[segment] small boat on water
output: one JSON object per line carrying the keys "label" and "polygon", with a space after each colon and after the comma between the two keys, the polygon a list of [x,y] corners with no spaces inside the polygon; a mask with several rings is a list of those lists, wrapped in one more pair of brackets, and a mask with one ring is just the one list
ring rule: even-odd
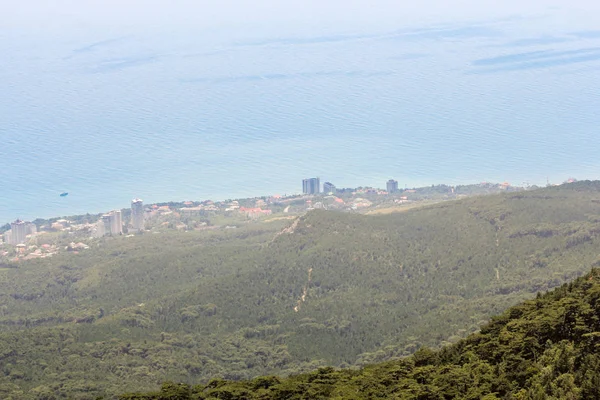
{"label": "small boat on water", "polygon": [[60,194],[60,197],[65,197],[70,193],[66,192],[64,192]]}

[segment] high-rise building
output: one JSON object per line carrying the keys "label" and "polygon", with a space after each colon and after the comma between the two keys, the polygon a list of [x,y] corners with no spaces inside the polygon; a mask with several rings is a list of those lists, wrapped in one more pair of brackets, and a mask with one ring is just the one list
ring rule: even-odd
{"label": "high-rise building", "polygon": [[393,193],[398,191],[398,181],[391,179],[387,181],[387,186],[386,184],[387,192],[389,193]]}
{"label": "high-rise building", "polygon": [[4,240],[4,242],[8,244],[12,244],[12,234],[11,230],[9,230],[5,232],[3,236]]}
{"label": "high-rise building", "polygon": [[325,194],[332,193],[336,193],[336,189],[335,185],[329,182],[325,182],[323,186],[323,191]]}
{"label": "high-rise building", "polygon": [[115,210],[103,215],[97,223],[94,233],[94,237],[101,237],[107,235],[118,235],[122,234],[122,218],[120,210]]}
{"label": "high-rise building", "polygon": [[105,214],[101,217],[100,222],[100,227],[99,231],[101,232],[101,236],[108,235],[112,234],[111,233],[111,225],[112,227],[111,219],[111,215],[109,214]]}
{"label": "high-rise building", "polygon": [[111,230],[110,230],[112,235],[117,235],[122,234],[122,214],[120,210],[115,210],[111,212]]}
{"label": "high-rise building", "polygon": [[26,241],[26,236],[34,234],[37,232],[37,228],[35,224],[28,222],[22,221],[17,219],[17,220],[11,223],[11,227],[10,234],[6,236],[8,243],[12,245],[24,244]]}
{"label": "high-rise building", "polygon": [[17,220],[11,223],[11,238],[12,242],[11,244],[15,245],[24,243],[27,233],[27,227],[25,222],[17,219]]}
{"label": "high-rise building", "polygon": [[317,176],[317,178],[311,178],[303,179],[303,194],[316,194],[320,193],[320,180]]}
{"label": "high-rise building", "polygon": [[98,238],[103,237],[105,234],[104,220],[102,216],[96,223],[94,227],[92,229],[92,236]]}
{"label": "high-rise building", "polygon": [[131,224],[134,230],[141,231],[144,229],[144,216],[143,201],[138,198],[132,200],[131,205]]}

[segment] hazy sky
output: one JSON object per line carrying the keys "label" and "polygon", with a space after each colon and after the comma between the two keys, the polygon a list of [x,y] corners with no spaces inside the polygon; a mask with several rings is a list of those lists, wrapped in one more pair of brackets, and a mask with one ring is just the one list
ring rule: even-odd
{"label": "hazy sky", "polygon": [[251,31],[262,34],[308,34],[312,29],[318,32],[387,29],[406,26],[415,27],[434,23],[463,22],[467,20],[539,15],[552,11],[564,10],[556,24],[578,22],[584,29],[586,24],[594,22],[600,9],[600,2],[593,0],[436,0],[405,1],[391,0],[260,0],[256,1],[228,0],[84,0],[0,0],[0,24],[5,32],[38,34],[83,32],[92,33],[128,33],[170,30],[231,31],[239,29],[247,34]]}

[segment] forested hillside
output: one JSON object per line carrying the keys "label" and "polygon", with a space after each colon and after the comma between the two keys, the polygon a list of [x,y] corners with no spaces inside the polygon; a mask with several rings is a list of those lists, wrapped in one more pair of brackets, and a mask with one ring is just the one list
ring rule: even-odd
{"label": "forested hillside", "polygon": [[482,327],[480,332],[473,334],[453,345],[434,351],[424,347],[408,358],[368,366],[360,370],[324,368],[289,378],[281,378],[273,376],[260,377],[250,381],[233,382],[215,378],[205,385],[190,386],[183,384],[165,383],[159,391],[152,393],[121,395],[120,400],[180,400],[195,399],[262,400],[327,399],[429,399],[433,400],[456,399],[517,399],[526,400],[549,399],[600,399],[600,271],[595,269],[585,277],[509,309]]}
{"label": "forested hillside", "polygon": [[360,366],[408,355],[425,345],[433,347],[457,342],[494,315],[519,302],[574,279],[600,263],[600,182],[582,182],[558,187],[446,202],[397,214],[368,216],[315,210],[295,220],[275,219],[269,222],[253,222],[236,229],[100,239],[87,252],[25,262],[0,270],[0,398],[69,398],[84,399],[152,388],[167,380],[189,383],[205,382],[216,377],[232,380],[248,379],[262,375],[289,375],[327,366]]}

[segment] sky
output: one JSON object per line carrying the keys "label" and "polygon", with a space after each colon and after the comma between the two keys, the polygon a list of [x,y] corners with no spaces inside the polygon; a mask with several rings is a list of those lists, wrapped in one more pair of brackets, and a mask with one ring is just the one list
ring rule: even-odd
{"label": "sky", "polygon": [[275,32],[305,34],[312,30],[321,32],[341,30],[390,29],[394,27],[411,25],[416,26],[477,19],[498,18],[520,15],[539,14],[551,9],[569,9],[569,15],[564,18],[577,18],[582,27],[594,21],[594,12],[600,11],[600,3],[592,0],[530,0],[526,1],[506,0],[423,0],[416,2],[385,0],[302,0],[260,0],[256,1],[224,0],[174,0],[170,1],[156,0],[55,0],[51,1],[37,0],[7,1],[1,0],[0,5],[0,22],[3,31],[33,34],[43,32],[50,34],[70,33],[76,31],[89,33],[98,30],[113,30],[125,32],[175,30],[227,31],[231,34],[238,30],[255,29],[261,34],[271,34]]}

